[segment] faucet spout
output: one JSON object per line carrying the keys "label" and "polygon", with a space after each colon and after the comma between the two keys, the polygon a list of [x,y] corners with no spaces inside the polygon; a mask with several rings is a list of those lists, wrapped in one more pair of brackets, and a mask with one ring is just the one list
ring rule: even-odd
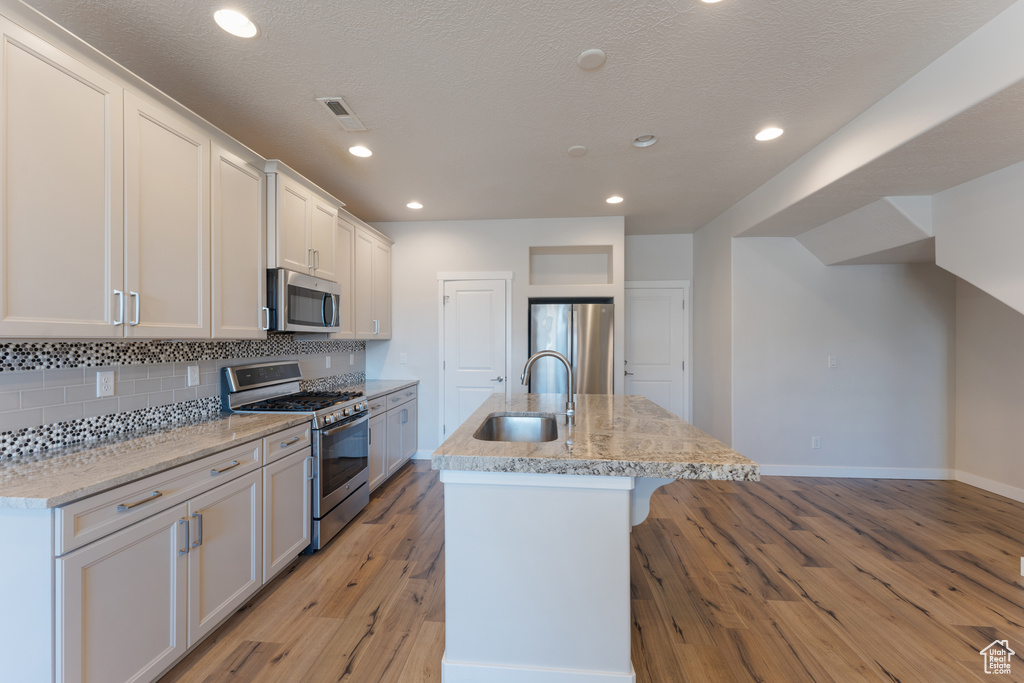
{"label": "faucet spout", "polygon": [[566,424],[575,424],[575,403],[573,390],[574,382],[574,378],[572,366],[566,357],[561,353],[551,350],[542,350],[532,355],[528,360],[521,375],[521,380],[523,385],[527,385],[529,380],[531,371],[534,364],[539,358],[550,357],[557,359],[565,366],[567,373],[567,386],[566,393],[567,397],[566,406]]}

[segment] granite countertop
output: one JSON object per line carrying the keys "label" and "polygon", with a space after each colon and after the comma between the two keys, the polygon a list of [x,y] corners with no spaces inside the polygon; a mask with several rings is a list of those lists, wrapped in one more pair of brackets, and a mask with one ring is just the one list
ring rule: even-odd
{"label": "granite countertop", "polygon": [[224,450],[234,445],[256,440],[287,428],[310,422],[307,415],[278,414],[235,414],[139,436],[108,442],[80,444],[0,463],[0,508],[47,508],[56,507],[199,459]]}
{"label": "granite countertop", "polygon": [[418,384],[420,380],[368,380],[361,386],[368,400],[374,398]]}
{"label": "granite countertop", "polygon": [[507,401],[502,394],[490,398],[432,454],[432,468],[443,470],[649,477],[683,479],[760,480],[759,465],[645,398],[639,396],[577,395],[576,423],[572,430],[572,446],[567,445],[565,415],[558,415],[558,437],[555,441],[539,443],[492,442],[473,439],[473,433],[491,412],[532,412],[565,413],[565,394],[517,394]]}

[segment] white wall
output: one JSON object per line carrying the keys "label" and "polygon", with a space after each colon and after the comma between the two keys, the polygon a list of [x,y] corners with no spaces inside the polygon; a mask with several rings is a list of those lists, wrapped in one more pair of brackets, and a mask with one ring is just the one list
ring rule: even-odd
{"label": "white wall", "polygon": [[[733,447],[762,465],[764,473],[851,476],[892,476],[947,478],[953,465],[955,278],[932,265],[825,266],[794,238],[746,238],[733,240]],[[820,436],[821,449],[811,449],[811,436]],[[837,356],[838,367],[829,370],[827,356]]]}
{"label": "white wall", "polygon": [[1021,266],[1021,256],[1024,252],[1024,230],[1021,225],[1024,214],[1024,163],[1020,163],[952,188],[933,196],[933,215],[937,264],[978,287],[1019,312],[1024,313],[1024,270]]}
{"label": "white wall", "polygon": [[[366,370],[368,378],[419,379],[419,450],[430,452],[440,445],[440,397],[438,272],[512,271],[512,366],[509,370],[513,392],[525,391],[517,379],[528,356],[527,323],[529,298],[541,296],[583,296],[614,297],[617,303],[624,300],[624,219],[620,217],[383,223],[374,226],[395,240],[392,253],[393,291],[393,341],[366,343]],[[572,246],[577,245],[612,245],[613,283],[606,285],[568,286],[534,286],[529,284],[529,247],[534,246]],[[618,304],[615,315],[615,364],[621,368],[625,308]],[[621,377],[616,376],[616,392],[622,392]],[[399,364],[401,353],[407,354],[408,364]]]}
{"label": "white wall", "polygon": [[956,456],[957,478],[1024,502],[1024,316],[975,287],[961,280],[956,287]]}
{"label": "white wall", "polygon": [[694,237],[694,286],[691,297],[693,301],[693,415],[694,425],[727,444],[732,445],[732,241],[739,224],[729,215],[723,215],[700,230]]}
{"label": "white wall", "polygon": [[630,235],[625,237],[625,281],[650,281],[693,280],[693,234],[673,234],[671,235]]}

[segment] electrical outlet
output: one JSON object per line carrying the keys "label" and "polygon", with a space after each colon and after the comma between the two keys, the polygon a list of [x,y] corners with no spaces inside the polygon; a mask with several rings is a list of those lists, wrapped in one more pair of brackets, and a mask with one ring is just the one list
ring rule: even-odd
{"label": "electrical outlet", "polygon": [[200,370],[198,365],[191,365],[187,367],[187,386],[196,386],[200,384]]}
{"label": "electrical outlet", "polygon": [[113,396],[115,392],[114,375],[114,371],[106,371],[102,372],[98,372],[96,376],[96,393],[97,397],[106,397]]}
{"label": "electrical outlet", "polygon": [[811,436],[811,449],[821,449],[820,436]]}
{"label": "electrical outlet", "polygon": [[349,365],[352,366],[354,365],[354,354],[350,353],[349,360]]}
{"label": "electrical outlet", "polygon": [[330,355],[327,355],[325,361],[326,365],[324,366],[328,369],[332,368],[331,367],[332,359]]}
{"label": "electrical outlet", "polygon": [[837,368],[837,357],[833,355],[829,355],[827,358],[827,368]]}
{"label": "electrical outlet", "polygon": [[405,353],[400,353],[399,363],[402,364],[406,364],[407,362],[407,354]]}

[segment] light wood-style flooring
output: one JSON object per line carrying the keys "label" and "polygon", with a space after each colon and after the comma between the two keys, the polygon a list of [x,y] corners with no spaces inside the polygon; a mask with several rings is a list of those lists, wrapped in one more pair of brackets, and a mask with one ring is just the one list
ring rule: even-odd
{"label": "light wood-style flooring", "polygon": [[[999,638],[1024,655],[1024,588],[1019,559],[1024,550],[1024,505],[954,482],[765,477],[761,483],[676,482],[655,492],[648,520],[634,529],[632,537],[633,657],[638,683],[732,682],[796,683],[917,682],[1024,680],[1024,661],[1014,656],[1012,676],[985,676],[980,649]],[[302,557],[165,676],[160,683],[234,681],[275,683],[281,681],[365,683],[439,681],[444,639],[443,487],[427,462],[414,460],[376,491],[369,506],[323,552]]]}

